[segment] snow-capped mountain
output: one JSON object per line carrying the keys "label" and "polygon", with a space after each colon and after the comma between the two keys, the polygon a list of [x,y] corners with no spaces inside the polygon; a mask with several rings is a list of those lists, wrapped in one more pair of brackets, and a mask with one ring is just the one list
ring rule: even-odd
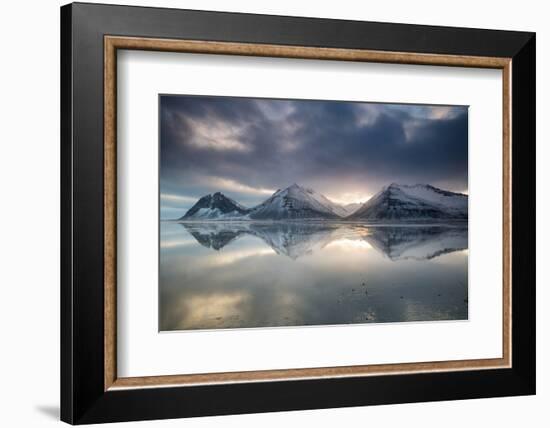
{"label": "snow-capped mountain", "polygon": [[364,204],[349,204],[344,207],[331,201],[323,195],[311,189],[294,184],[283,190],[278,190],[264,202],[250,209],[243,206],[219,192],[203,196],[180,220],[337,220],[342,219],[354,221],[360,220],[377,221],[409,221],[468,220],[468,195],[443,190],[427,184],[403,185],[394,183],[385,187]]}
{"label": "snow-capped mountain", "polygon": [[394,183],[385,187],[346,219],[353,220],[373,220],[377,221],[398,220],[468,220],[468,195],[446,191],[426,184],[408,185],[401,185]]}
{"label": "snow-capped mountain", "polygon": [[296,184],[294,184],[283,190],[278,190],[269,198],[261,204],[251,209],[249,216],[252,219],[286,220],[287,219],[338,219],[348,214],[342,207],[334,203],[321,194],[311,189],[302,187]]}
{"label": "snow-capped mountain", "polygon": [[243,206],[219,192],[217,193],[205,195],[196,202],[194,206],[190,208],[180,220],[196,220],[232,219],[241,218],[247,215],[249,210]]}

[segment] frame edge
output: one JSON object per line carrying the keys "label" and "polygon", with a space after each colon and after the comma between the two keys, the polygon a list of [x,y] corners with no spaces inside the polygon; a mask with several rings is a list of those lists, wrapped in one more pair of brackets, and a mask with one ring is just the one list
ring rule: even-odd
{"label": "frame edge", "polygon": [[60,204],[60,227],[61,231],[60,246],[60,274],[61,278],[60,311],[61,336],[60,341],[60,418],[62,422],[74,423],[74,413],[73,338],[73,287],[72,256],[73,252],[72,241],[73,237],[72,222],[73,217],[72,206],[72,167],[72,135],[73,131],[72,122],[73,83],[72,72],[72,5],[68,4],[60,8],[60,121],[60,163],[61,167],[60,178],[61,191]]}
{"label": "frame edge", "polygon": [[520,377],[523,393],[531,395],[536,393],[536,183],[536,34],[531,32],[529,38],[512,60],[512,123],[511,127],[512,135],[512,245],[512,283],[513,303],[512,312],[512,358],[513,370]]}

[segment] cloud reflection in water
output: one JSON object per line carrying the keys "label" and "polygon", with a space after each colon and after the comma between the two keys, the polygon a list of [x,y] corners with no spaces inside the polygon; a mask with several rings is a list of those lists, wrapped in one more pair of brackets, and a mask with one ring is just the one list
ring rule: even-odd
{"label": "cloud reflection in water", "polygon": [[[160,330],[293,326],[385,322],[452,320],[468,319],[467,268],[468,228],[460,226],[370,226],[340,223],[277,223],[233,222],[185,223],[161,222]],[[187,242],[183,246],[163,245],[165,237],[173,242]]]}

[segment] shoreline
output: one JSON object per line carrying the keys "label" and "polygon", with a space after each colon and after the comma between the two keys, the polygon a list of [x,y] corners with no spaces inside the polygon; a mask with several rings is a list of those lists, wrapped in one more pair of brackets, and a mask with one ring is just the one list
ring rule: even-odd
{"label": "shoreline", "polygon": [[327,225],[334,225],[338,224],[343,225],[380,226],[399,226],[403,227],[412,226],[445,226],[468,227],[468,220],[427,221],[383,221],[376,222],[370,221],[361,221],[355,220],[351,221],[341,220],[300,220],[298,219],[294,220],[290,219],[282,220],[213,220],[191,220],[169,219],[160,219],[160,223],[198,224],[276,224],[304,224]]}

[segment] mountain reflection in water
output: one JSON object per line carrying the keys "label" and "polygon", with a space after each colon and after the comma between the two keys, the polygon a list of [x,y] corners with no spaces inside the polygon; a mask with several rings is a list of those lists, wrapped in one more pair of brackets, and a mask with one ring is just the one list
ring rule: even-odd
{"label": "mountain reflection in water", "polygon": [[466,225],[367,225],[337,222],[184,222],[161,222],[160,281],[160,330],[293,326],[384,322],[462,320],[468,318],[468,230]]}
{"label": "mountain reflection in water", "polygon": [[340,239],[363,240],[392,260],[410,258],[419,260],[432,258],[447,253],[468,248],[467,228],[460,226],[437,225],[417,226],[370,226],[336,223],[252,223],[248,222],[236,223],[204,222],[206,223],[179,223],[204,247],[220,250],[242,236],[248,235],[260,238],[278,254],[296,259],[312,252]]}

